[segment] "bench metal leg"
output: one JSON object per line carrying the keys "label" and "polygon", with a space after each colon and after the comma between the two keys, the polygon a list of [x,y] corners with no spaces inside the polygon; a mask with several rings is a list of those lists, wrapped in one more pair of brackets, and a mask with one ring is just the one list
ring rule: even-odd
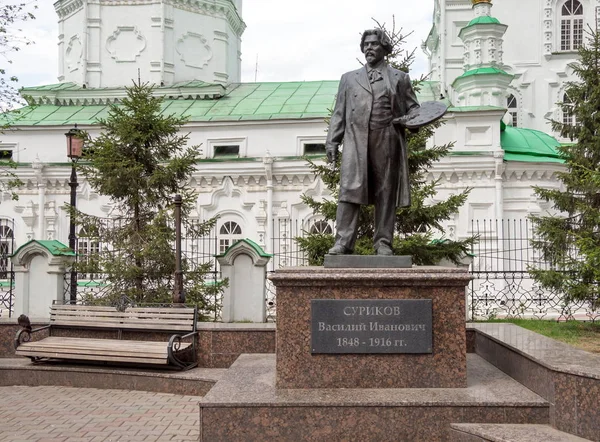
{"label": "bench metal leg", "polygon": [[180,369],[184,370],[188,370],[197,366],[196,354],[195,349],[195,336],[191,337],[194,340],[190,349],[192,352],[192,362],[181,360],[178,356],[179,350],[180,352],[183,337],[180,335],[173,335],[170,339],[168,345],[168,357],[169,363]]}

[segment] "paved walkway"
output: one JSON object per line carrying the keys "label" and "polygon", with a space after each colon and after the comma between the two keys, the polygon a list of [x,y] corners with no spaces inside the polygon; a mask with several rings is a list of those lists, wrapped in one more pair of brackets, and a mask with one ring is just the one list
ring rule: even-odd
{"label": "paved walkway", "polygon": [[22,442],[131,441],[199,441],[199,397],[134,391],[89,389],[47,386],[37,387],[14,386],[0,388],[0,441]]}

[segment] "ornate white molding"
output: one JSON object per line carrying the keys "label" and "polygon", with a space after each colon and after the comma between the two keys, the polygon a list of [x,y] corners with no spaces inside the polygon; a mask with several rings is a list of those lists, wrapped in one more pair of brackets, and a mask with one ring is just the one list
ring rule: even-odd
{"label": "ornate white molding", "polygon": [[[134,26],[119,26],[108,38],[106,42],[106,48],[112,58],[119,62],[135,62],[137,57],[143,52],[147,44],[146,39],[138,29]],[[129,41],[133,38],[138,47],[136,47]]]}
{"label": "ornate white molding", "polygon": [[547,58],[551,56],[554,51],[554,31],[555,1],[557,0],[544,0],[543,21],[543,27],[542,25],[543,33],[543,55]]}
{"label": "ornate white molding", "polygon": [[56,231],[56,227],[58,216],[58,212],[56,208],[56,201],[51,201],[46,204],[45,211],[45,219],[47,223],[47,239],[52,240],[56,239],[55,235]]}
{"label": "ornate white molding", "polygon": [[66,69],[70,72],[77,70],[81,67],[82,63],[83,51],[83,44],[81,38],[78,34],[74,34],[70,39],[67,45],[67,48],[65,52]]}
{"label": "ornate white molding", "polygon": [[213,53],[212,49],[204,35],[193,32],[188,32],[178,39],[176,46],[176,50],[184,64],[189,67],[200,69],[206,68],[213,57]]}
{"label": "ornate white molding", "polygon": [[61,20],[67,16],[78,11],[83,8],[84,2],[83,0],[60,0],[55,3],[54,7],[57,14]]}
{"label": "ornate white molding", "polygon": [[239,187],[234,185],[233,179],[229,176],[224,178],[224,179],[220,188],[214,191],[211,196],[211,202],[208,204],[199,206],[209,213],[216,211],[219,207],[219,200],[222,198],[233,198],[239,200],[240,207],[247,211],[251,210],[256,203],[248,201],[245,190]]}

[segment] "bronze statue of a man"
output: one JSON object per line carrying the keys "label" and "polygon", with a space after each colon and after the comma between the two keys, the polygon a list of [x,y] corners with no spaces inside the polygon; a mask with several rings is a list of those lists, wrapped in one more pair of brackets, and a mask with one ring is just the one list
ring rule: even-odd
{"label": "bronze statue of a man", "polygon": [[404,127],[395,125],[393,121],[405,116],[419,105],[408,74],[388,66],[384,58],[392,51],[391,41],[382,29],[364,31],[361,40],[361,49],[366,59],[366,65],[360,69],[344,74],[341,79],[334,111],[331,118],[326,147],[328,162],[336,161],[339,146],[343,141],[339,202],[336,217],[337,234],[335,244],[328,252],[333,255],[348,254],[353,252],[357,236],[360,205],[375,204],[375,223],[374,246],[378,255],[393,255],[392,244],[395,222],[396,208],[410,206],[410,194],[407,147]]}

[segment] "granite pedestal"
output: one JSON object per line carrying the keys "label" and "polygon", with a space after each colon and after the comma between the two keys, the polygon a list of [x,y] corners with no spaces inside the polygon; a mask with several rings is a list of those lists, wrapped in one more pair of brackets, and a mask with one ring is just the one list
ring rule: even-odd
{"label": "granite pedestal", "polygon": [[[466,270],[454,268],[428,267],[385,269],[327,269],[320,267],[283,268],[270,277],[277,289],[276,386],[282,389],[337,388],[465,388],[467,384],[466,363],[465,289],[470,277]],[[311,301],[324,299],[343,300],[431,300],[433,344],[431,353],[421,354],[316,354],[311,351]]]}

